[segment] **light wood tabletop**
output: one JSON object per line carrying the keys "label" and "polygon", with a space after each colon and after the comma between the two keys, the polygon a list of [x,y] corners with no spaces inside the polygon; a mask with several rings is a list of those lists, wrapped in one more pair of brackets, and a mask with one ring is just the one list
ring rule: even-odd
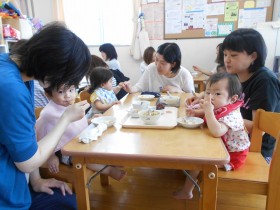
{"label": "light wood tabletop", "polygon": [[[106,112],[105,115],[113,115],[118,119],[114,126],[107,129],[98,140],[87,144],[79,143],[76,137],[61,150],[63,154],[72,156],[73,160],[76,179],[76,183],[75,187],[77,196],[78,209],[90,209],[88,189],[86,187],[87,178],[86,175],[86,163],[95,163],[111,165],[119,165],[131,167],[147,167],[177,169],[194,169],[202,171],[202,175],[203,183],[201,187],[202,193],[202,197],[200,200],[200,209],[216,209],[217,181],[217,169],[216,165],[220,165],[229,162],[229,155],[221,139],[212,137],[205,125],[201,128],[189,129],[177,126],[172,129],[122,128],[121,123],[131,107],[132,102],[137,99],[137,94],[129,94],[120,105],[116,105]],[[184,100],[188,94],[180,94],[181,99],[178,111],[178,116],[185,116]],[[155,103],[156,99],[150,102]]]}

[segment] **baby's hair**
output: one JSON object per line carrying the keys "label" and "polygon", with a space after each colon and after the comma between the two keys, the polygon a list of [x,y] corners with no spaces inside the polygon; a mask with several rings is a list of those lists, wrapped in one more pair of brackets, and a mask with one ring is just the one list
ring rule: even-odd
{"label": "baby's hair", "polygon": [[238,95],[238,97],[241,97],[242,91],[242,86],[237,76],[233,74],[230,74],[226,72],[220,72],[222,73],[217,73],[212,75],[207,81],[206,86],[209,84],[209,86],[211,86],[216,83],[223,79],[227,79],[228,83],[228,87],[229,98],[235,95]]}
{"label": "baby's hair", "polygon": [[[64,90],[68,90],[73,84],[63,84],[61,85],[52,87],[44,88],[45,93],[49,96],[52,96],[52,91],[57,91],[63,86],[64,86]],[[77,87],[79,86],[75,86],[75,89],[79,88]]]}
{"label": "baby's hair", "polygon": [[113,77],[113,73],[108,69],[104,67],[95,67],[97,68],[93,68],[89,76],[90,83],[90,87],[88,91],[89,93],[93,93],[96,88],[100,87],[103,83],[107,83]]}
{"label": "baby's hair", "polygon": [[143,57],[144,62],[148,65],[154,61],[154,57],[155,49],[153,47],[150,47],[146,48],[144,52]]}

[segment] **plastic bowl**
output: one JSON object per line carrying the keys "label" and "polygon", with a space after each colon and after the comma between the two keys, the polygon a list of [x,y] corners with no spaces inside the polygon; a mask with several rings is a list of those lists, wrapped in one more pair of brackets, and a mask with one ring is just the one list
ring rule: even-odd
{"label": "plastic bowl", "polygon": [[178,123],[182,126],[186,128],[196,128],[198,127],[204,123],[203,119],[196,117],[179,117],[177,120]]}
{"label": "plastic bowl", "polygon": [[148,109],[148,108],[150,104],[150,102],[148,101],[134,101],[132,104],[133,109],[142,110]]}
{"label": "plastic bowl", "polygon": [[161,112],[158,110],[143,110],[139,112],[138,112],[140,119],[146,124],[155,124],[159,119],[161,115]]}
{"label": "plastic bowl", "polygon": [[179,103],[180,97],[176,96],[163,96],[162,98],[162,102],[168,105],[177,105]]}
{"label": "plastic bowl", "polygon": [[91,120],[92,123],[96,125],[99,125],[97,124],[103,123],[107,125],[107,127],[109,127],[113,125],[116,121],[116,118],[112,116],[101,116],[103,117],[98,117]]}

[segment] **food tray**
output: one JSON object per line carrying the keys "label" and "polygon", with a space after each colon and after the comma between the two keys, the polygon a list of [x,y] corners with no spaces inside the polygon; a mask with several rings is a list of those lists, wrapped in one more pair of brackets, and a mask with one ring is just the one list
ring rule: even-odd
{"label": "food tray", "polygon": [[129,113],[125,116],[121,123],[123,128],[142,128],[161,129],[171,129],[177,126],[177,117],[178,109],[175,107],[166,107],[162,112],[160,119],[154,124],[150,125],[145,124],[140,118],[135,118],[131,117]]}

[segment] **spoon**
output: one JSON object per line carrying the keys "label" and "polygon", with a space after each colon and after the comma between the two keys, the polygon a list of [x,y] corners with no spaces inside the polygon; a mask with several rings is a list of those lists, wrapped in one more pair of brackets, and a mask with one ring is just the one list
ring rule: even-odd
{"label": "spoon", "polygon": [[170,92],[168,91],[166,92],[169,97],[171,97],[172,96]]}
{"label": "spoon", "polygon": [[192,89],[192,92],[193,96],[198,97],[194,91]]}

